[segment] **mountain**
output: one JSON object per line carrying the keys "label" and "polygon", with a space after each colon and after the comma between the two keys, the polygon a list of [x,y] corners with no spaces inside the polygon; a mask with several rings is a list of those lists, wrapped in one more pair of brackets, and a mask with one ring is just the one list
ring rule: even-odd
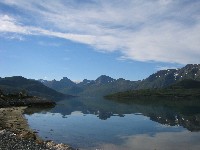
{"label": "mountain", "polygon": [[28,92],[26,93],[30,95],[44,97],[50,99],[65,98],[63,97],[67,96],[52,89],[35,80],[27,79],[23,77],[19,76],[16,76],[12,77],[0,78],[0,89],[6,93],[18,93],[22,91]]}
{"label": "mountain", "polygon": [[179,69],[173,69],[161,70],[151,75],[147,78],[141,81],[133,81],[122,79],[124,78],[114,79],[106,75],[102,75],[95,80],[91,80],[85,79],[81,82],[77,84],[65,77],[62,80],[58,81],[54,80],[52,81],[40,80],[43,84],[57,91],[62,93],[67,94],[82,96],[102,96],[113,93],[127,91],[127,90],[146,89],[162,88],[167,87],[176,83],[183,80],[188,79],[200,81],[200,64],[189,64],[184,67]]}
{"label": "mountain", "polygon": [[173,69],[161,70],[157,72],[156,73],[151,75],[147,78],[141,82],[137,89],[141,89],[156,88],[160,88],[167,87],[179,81],[187,79],[196,80],[200,81],[200,64],[189,64],[184,67],[179,69]]}
{"label": "mountain", "polygon": [[171,89],[178,89],[176,88],[181,89],[200,89],[200,81],[188,79],[186,79],[181,81],[180,81],[174,84],[169,87]]}
{"label": "mountain", "polygon": [[185,79],[185,80],[178,81],[178,82],[166,88],[147,89],[131,90],[123,92],[120,92],[112,94],[105,96],[108,99],[122,99],[120,100],[128,99],[132,99],[134,102],[134,100],[139,98],[140,97],[164,97],[171,98],[169,97],[176,98],[192,98],[196,97],[200,98],[200,81],[193,80],[189,79]]}
{"label": "mountain", "polygon": [[93,80],[89,80],[85,79],[81,82],[80,83],[79,82],[77,86],[81,87],[88,86],[95,83],[95,81]]}
{"label": "mountain", "polygon": [[135,89],[137,86],[137,82],[127,80],[123,79],[118,79],[116,80],[111,81],[107,83],[105,83],[99,82],[95,80],[96,81],[92,84],[87,85],[89,86],[85,86],[83,90],[80,94],[82,96],[103,96],[109,93],[114,93],[118,91],[125,91],[129,89]]}
{"label": "mountain", "polygon": [[96,79],[95,82],[97,84],[105,84],[110,83],[116,81],[116,80],[110,77],[105,75],[102,75]]}
{"label": "mountain", "polygon": [[50,81],[40,79],[39,81],[46,86],[59,92],[65,94],[77,95],[77,93],[81,92],[81,89],[78,87],[77,87],[76,83],[75,83],[66,77],[62,77],[64,78],[59,81],[54,80]]}
{"label": "mountain", "polygon": [[129,89],[133,89],[136,88],[137,85],[135,81],[131,81],[123,79],[122,78],[118,79],[117,80],[105,75],[102,75],[95,80],[89,80],[85,79],[81,82],[77,84],[71,81],[71,80],[67,82],[63,82],[63,80],[57,81],[54,80],[50,81],[40,80],[43,84],[59,92],[66,94],[82,96],[101,96],[105,95],[109,93],[114,93],[120,91],[125,91]]}
{"label": "mountain", "polygon": [[50,81],[40,79],[39,81],[45,85],[50,88],[52,88],[58,91],[63,90],[63,89],[72,87],[76,85],[76,84],[66,77],[62,77],[64,78],[59,81],[53,80],[49,82]]}

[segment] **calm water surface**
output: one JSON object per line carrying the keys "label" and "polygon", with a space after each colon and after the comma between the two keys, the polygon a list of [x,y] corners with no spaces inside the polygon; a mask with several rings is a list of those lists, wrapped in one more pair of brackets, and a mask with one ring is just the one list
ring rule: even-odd
{"label": "calm water surface", "polygon": [[42,111],[39,113],[27,114],[25,115],[31,128],[36,131],[37,131],[39,136],[47,140],[51,139],[59,143],[64,143],[69,144],[75,148],[91,150],[101,149],[104,150],[116,150],[149,149],[155,150],[164,149],[168,150],[186,149],[191,150],[200,149],[200,105],[198,101],[182,103],[182,102],[169,103],[161,104],[150,102],[148,104],[135,102],[123,103],[106,100],[102,98],[74,98],[71,99],[60,101],[56,107],[50,110]]}

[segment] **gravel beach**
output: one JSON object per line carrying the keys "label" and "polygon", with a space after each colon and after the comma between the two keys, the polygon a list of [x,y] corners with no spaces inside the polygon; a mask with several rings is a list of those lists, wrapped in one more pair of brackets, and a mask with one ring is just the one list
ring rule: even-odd
{"label": "gravel beach", "polygon": [[28,139],[24,139],[17,137],[17,135],[9,131],[3,130],[1,131],[0,132],[0,150],[42,150],[49,149],[44,145],[46,144],[38,144],[33,140]]}
{"label": "gravel beach", "polygon": [[62,144],[57,144],[51,141],[45,142],[38,142],[37,140],[29,138],[27,139],[19,136],[9,131],[5,130],[1,130],[0,133],[0,150],[72,150],[74,149],[66,145]]}

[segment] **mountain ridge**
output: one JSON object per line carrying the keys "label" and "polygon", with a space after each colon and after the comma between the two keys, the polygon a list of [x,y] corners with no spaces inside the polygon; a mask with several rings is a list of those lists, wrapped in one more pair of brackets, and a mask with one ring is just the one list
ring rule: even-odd
{"label": "mountain ridge", "polygon": [[0,89],[5,93],[18,93],[23,91],[27,93],[28,95],[35,96],[46,97],[44,98],[52,99],[63,98],[69,96],[58,92],[46,86],[40,82],[37,81],[32,79],[27,79],[21,76],[12,76],[14,77],[10,77],[0,78]]}
{"label": "mountain ridge", "polygon": [[[109,92],[117,92],[119,89],[123,91],[126,90],[127,90],[131,87],[135,88],[135,81],[126,80],[122,78],[116,79],[111,78],[111,77],[104,75],[102,75],[95,80],[91,80],[85,79],[81,82],[76,84],[76,83],[72,86],[68,84],[65,84],[66,85],[62,88],[57,88],[60,86],[54,86],[56,85],[52,83],[54,82],[58,83],[56,84],[64,85],[64,83],[60,80],[61,81],[57,81],[51,80],[53,81],[42,80],[42,83],[50,88],[51,88],[57,91],[65,94],[69,94],[79,96],[83,96],[87,95],[92,96],[100,95],[101,96],[108,93]],[[72,82],[74,81],[69,80]],[[117,84],[118,86],[115,85]]]}
{"label": "mountain ridge", "polygon": [[[102,96],[113,93],[117,92],[121,92],[129,90],[146,89],[158,88],[162,88],[167,87],[177,82],[185,79],[189,79],[196,80],[200,81],[200,64],[189,64],[181,68],[173,69],[160,70],[154,73],[145,79],[141,80],[135,81],[126,80],[122,78],[116,79],[112,79],[114,78],[104,75],[102,75],[95,80],[91,80],[85,79],[81,82],[76,84],[74,82],[67,78],[69,84],[65,82],[65,84],[62,79],[59,81],[47,81],[43,82],[43,84],[49,87],[62,93],[81,96]],[[56,84],[60,86],[55,86],[52,82],[56,82]]]}
{"label": "mountain ridge", "polygon": [[185,79],[180,81],[166,88],[154,89],[147,89],[131,90],[123,92],[119,92],[112,94],[111,94],[104,96],[104,97],[108,99],[112,99],[116,100],[119,99],[123,100],[126,99],[133,100],[137,99],[141,97],[148,97],[146,98],[153,97],[158,97],[162,98],[164,97],[177,99],[184,98],[190,99],[191,98],[200,98],[200,81],[188,79]]}

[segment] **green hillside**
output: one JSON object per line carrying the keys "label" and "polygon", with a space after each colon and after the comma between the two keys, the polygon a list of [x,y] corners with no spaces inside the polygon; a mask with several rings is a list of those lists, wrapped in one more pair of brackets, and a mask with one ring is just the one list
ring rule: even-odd
{"label": "green hillside", "polygon": [[24,78],[24,77],[19,76],[16,76],[12,77],[0,78],[0,89],[5,93],[18,93],[22,91],[24,91],[29,95],[44,97],[50,99],[56,99],[63,98],[68,95],[65,95],[47,87],[41,83],[37,81]]}
{"label": "green hillside", "polygon": [[106,98],[111,99],[132,99],[140,97],[172,97],[177,98],[194,97],[199,97],[200,99],[200,81],[190,80],[183,80],[167,88],[157,89],[148,89],[132,90],[124,92],[120,92],[113,94],[112,94],[105,96]]}

